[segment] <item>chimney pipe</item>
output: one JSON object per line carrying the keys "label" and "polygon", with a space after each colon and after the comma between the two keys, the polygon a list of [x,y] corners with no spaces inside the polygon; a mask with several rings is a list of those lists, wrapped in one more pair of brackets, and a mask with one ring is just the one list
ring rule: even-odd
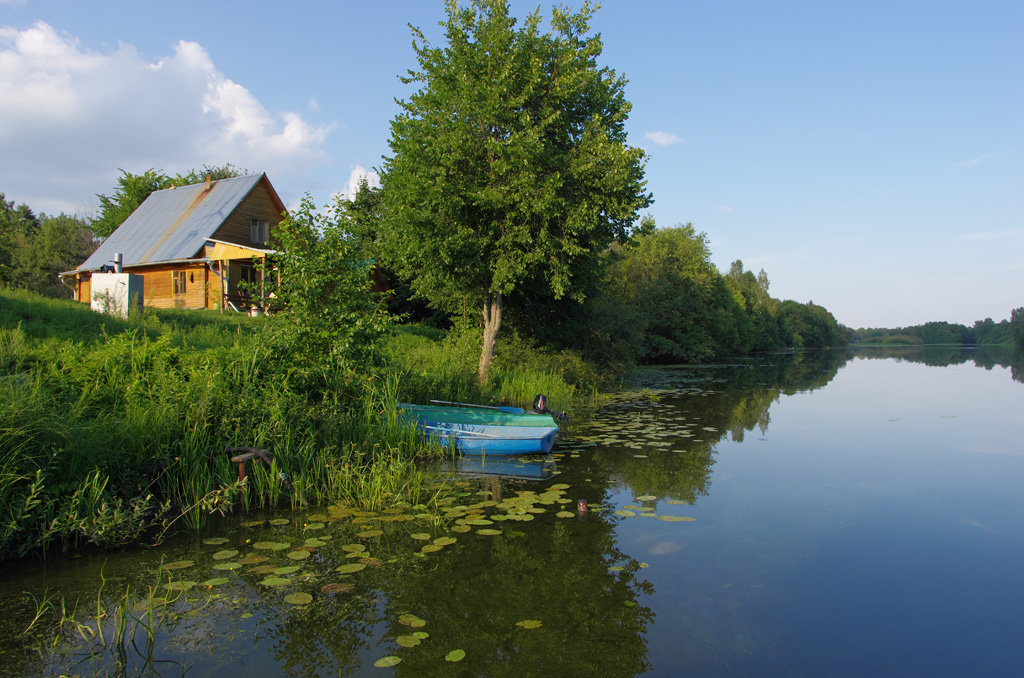
{"label": "chimney pipe", "polygon": [[122,264],[123,260],[123,256],[122,253],[114,253],[114,267],[116,273],[123,273],[123,268]]}
{"label": "chimney pipe", "polygon": [[206,176],[206,191],[210,191],[211,179],[209,172]]}

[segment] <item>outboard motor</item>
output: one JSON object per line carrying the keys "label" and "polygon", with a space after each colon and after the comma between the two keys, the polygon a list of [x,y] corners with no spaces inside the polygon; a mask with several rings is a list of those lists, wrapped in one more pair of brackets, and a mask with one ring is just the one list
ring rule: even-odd
{"label": "outboard motor", "polygon": [[553,417],[562,421],[569,421],[569,416],[564,412],[552,412],[547,407],[546,395],[540,394],[534,398],[532,412],[540,414],[549,414]]}

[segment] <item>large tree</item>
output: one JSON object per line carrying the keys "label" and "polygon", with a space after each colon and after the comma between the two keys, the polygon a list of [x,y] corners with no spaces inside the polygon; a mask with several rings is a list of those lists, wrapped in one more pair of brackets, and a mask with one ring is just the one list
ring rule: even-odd
{"label": "large tree", "polygon": [[625,79],[596,62],[603,48],[599,35],[589,35],[589,23],[595,10],[588,2],[576,13],[560,8],[551,10],[551,32],[541,33],[539,11],[530,15],[519,29],[504,0],[473,0],[466,8],[447,0],[446,46],[434,47],[413,27],[414,48],[420,68],[402,79],[421,88],[400,104],[403,110],[392,122],[391,157],[385,159],[382,180],[385,203],[381,253],[399,273],[412,279],[416,293],[448,312],[479,309],[483,320],[483,343],[479,366],[480,380],[486,380],[501,323],[504,299],[526,284],[544,289],[554,298],[584,299],[596,280],[587,274],[612,240],[626,240],[640,210],[653,202],[645,190],[643,150],[628,146],[624,125],[631,106],[624,96]]}

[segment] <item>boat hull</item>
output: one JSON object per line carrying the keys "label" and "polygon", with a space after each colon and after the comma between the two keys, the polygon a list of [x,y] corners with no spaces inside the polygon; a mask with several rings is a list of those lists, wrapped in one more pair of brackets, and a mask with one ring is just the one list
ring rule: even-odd
{"label": "boat hull", "polygon": [[425,436],[450,449],[454,449],[466,454],[485,454],[499,456],[510,456],[528,454],[546,454],[551,451],[558,433],[558,426],[549,415],[509,413],[486,409],[474,410],[452,407],[401,405],[401,417],[411,423],[415,423]]}

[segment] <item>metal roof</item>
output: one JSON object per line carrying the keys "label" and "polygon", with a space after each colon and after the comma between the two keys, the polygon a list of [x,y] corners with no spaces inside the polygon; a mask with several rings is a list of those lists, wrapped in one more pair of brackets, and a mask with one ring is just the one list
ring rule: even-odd
{"label": "metal roof", "polygon": [[94,270],[105,264],[112,264],[115,253],[121,253],[124,267],[191,259],[201,257],[201,248],[266,174],[262,174],[215,180],[207,191],[206,183],[196,184],[153,192],[99,247],[76,271]]}

